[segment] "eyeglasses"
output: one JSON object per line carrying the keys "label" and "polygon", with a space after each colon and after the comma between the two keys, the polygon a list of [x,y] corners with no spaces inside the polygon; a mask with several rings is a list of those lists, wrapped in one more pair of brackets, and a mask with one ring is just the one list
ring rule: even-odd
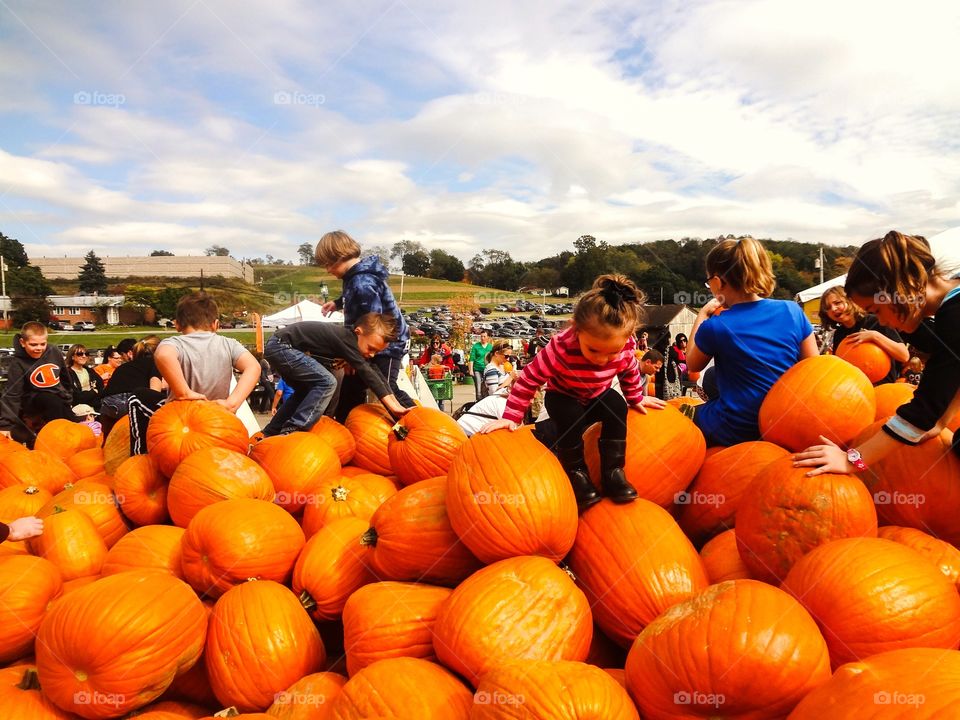
{"label": "eyeglasses", "polygon": [[85,351],[76,351],[74,354],[74,356],[86,356],[89,354]]}
{"label": "eyeglasses", "polygon": [[110,355],[108,359],[112,360],[117,359],[121,359],[121,356],[119,355]]}

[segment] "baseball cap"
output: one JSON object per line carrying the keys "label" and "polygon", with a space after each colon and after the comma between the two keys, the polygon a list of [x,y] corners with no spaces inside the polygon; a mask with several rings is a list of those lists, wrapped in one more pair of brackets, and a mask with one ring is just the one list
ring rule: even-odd
{"label": "baseball cap", "polygon": [[99,413],[95,411],[93,407],[88,404],[79,404],[73,407],[73,411],[75,415],[80,417],[84,417],[91,414],[95,415],[99,415]]}

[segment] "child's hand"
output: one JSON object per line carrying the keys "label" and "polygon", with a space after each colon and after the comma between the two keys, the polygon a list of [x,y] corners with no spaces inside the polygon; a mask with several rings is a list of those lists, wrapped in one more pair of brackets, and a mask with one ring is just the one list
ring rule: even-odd
{"label": "child's hand", "polygon": [[821,440],[824,444],[811,446],[799,453],[795,453],[792,457],[794,467],[812,467],[815,468],[806,473],[806,477],[813,477],[824,473],[853,474],[856,469],[850,463],[844,450],[825,437],[820,435]]}
{"label": "child's hand", "polygon": [[403,406],[396,399],[392,394],[384,397],[381,401],[385,408],[395,417],[401,417],[411,410]]}
{"label": "child's hand", "polygon": [[508,429],[511,431],[517,430],[518,426],[516,422],[504,419],[491,421],[478,431],[481,434],[487,434],[502,429]]}
{"label": "child's hand", "polygon": [[327,316],[336,310],[336,303],[333,301],[329,301],[321,305],[321,311],[323,315]]}
{"label": "child's hand", "polygon": [[187,390],[179,395],[174,395],[174,400],[207,400],[207,397],[204,395],[187,388]]}
{"label": "child's hand", "polygon": [[662,409],[668,404],[663,400],[654,396],[644,396],[640,404],[644,407],[648,407],[654,409]]}
{"label": "child's hand", "polygon": [[[236,405],[228,399],[219,399],[214,401],[217,404],[223,407],[233,414],[235,414],[239,407],[239,405]],[[206,399],[205,397],[202,399]]]}
{"label": "child's hand", "polygon": [[640,403],[629,406],[636,411],[642,414],[647,414],[647,410],[642,401]]}
{"label": "child's hand", "polygon": [[876,336],[880,335],[875,331],[869,330],[863,330],[850,334],[846,339],[849,345],[854,346],[854,347],[865,342],[876,342]]}
{"label": "child's hand", "polygon": [[43,520],[34,516],[27,516],[12,521],[9,525],[9,532],[8,539],[12,541],[22,541],[42,534],[44,525]]}
{"label": "child's hand", "polygon": [[699,314],[705,318],[708,318],[715,314],[718,310],[722,308],[722,301],[718,298],[713,298],[703,306],[699,312]]}

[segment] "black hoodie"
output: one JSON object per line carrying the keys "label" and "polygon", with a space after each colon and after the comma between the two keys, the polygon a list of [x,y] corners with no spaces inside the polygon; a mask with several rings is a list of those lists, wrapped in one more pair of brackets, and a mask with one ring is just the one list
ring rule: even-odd
{"label": "black hoodie", "polygon": [[3,395],[0,399],[0,430],[12,431],[13,438],[22,441],[32,441],[36,435],[23,423],[21,411],[29,397],[38,393],[53,393],[61,397],[65,405],[69,407],[72,403],[71,385],[68,377],[63,356],[59,349],[49,344],[39,359],[32,359],[20,343],[21,336],[19,332],[14,338],[14,354],[10,362]]}

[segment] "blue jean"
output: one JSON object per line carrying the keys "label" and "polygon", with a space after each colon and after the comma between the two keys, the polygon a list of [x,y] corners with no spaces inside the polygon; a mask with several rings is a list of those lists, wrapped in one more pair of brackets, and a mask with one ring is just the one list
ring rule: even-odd
{"label": "blue jean", "polygon": [[309,430],[321,417],[332,398],[337,386],[337,381],[333,374],[319,362],[305,353],[273,337],[266,344],[264,356],[271,366],[295,392],[283,403],[263,431],[265,437],[293,431]]}

